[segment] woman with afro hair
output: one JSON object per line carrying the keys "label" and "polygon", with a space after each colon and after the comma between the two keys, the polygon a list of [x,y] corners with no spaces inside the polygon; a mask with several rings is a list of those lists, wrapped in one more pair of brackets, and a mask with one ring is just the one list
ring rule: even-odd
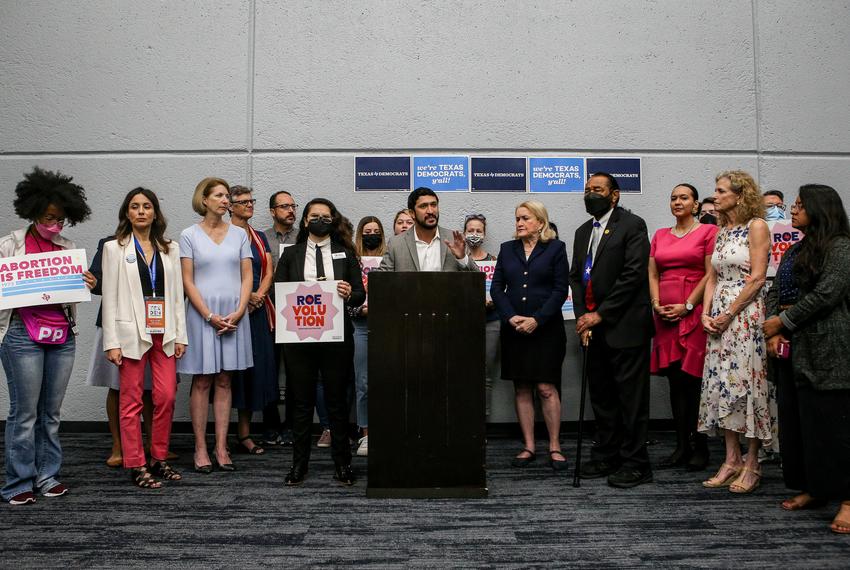
{"label": "woman with afro hair", "polygon": [[[72,305],[63,306],[58,304],[0,310],[0,354],[8,385],[10,404],[5,430],[5,483],[0,491],[0,495],[12,505],[23,505],[35,502],[35,491],[46,497],[57,497],[68,493],[68,488],[57,480],[62,462],[62,453],[59,437],[60,410],[74,362],[75,338],[71,330],[76,311]],[[72,242],[60,235],[65,224],[72,226],[87,219],[91,213],[82,187],[72,182],[72,177],[36,168],[16,186],[15,213],[28,222],[26,226],[0,239],[0,258],[76,248]],[[48,325],[56,331],[47,341],[34,339],[29,331]],[[89,289],[95,285],[95,277],[86,271],[82,276]]]}

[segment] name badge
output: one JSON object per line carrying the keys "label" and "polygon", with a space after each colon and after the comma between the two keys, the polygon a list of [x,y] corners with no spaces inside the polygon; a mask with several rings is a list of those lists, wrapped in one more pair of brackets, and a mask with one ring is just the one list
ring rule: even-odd
{"label": "name badge", "polygon": [[336,253],[332,253],[332,259],[334,260],[341,259],[345,259],[346,257],[346,253],[344,252],[338,252]]}
{"label": "name badge", "polygon": [[145,297],[145,331],[149,334],[165,334],[165,301],[163,297]]}

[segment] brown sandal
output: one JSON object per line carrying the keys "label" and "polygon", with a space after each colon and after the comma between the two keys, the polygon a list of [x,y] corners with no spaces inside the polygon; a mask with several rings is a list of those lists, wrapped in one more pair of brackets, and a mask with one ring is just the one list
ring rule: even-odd
{"label": "brown sandal", "polygon": [[143,466],[136,468],[132,468],[130,473],[131,479],[137,487],[145,489],[159,489],[162,487],[162,483],[151,475],[147,467]]}
{"label": "brown sandal", "polygon": [[169,464],[165,461],[154,461],[150,467],[151,470],[154,475],[164,480],[173,481],[182,480],[182,475]]}
{"label": "brown sandal", "polygon": [[[842,520],[837,517],[840,515],[836,515],[836,518],[831,522],[830,528],[834,533],[841,534],[850,534],[850,520]],[[841,507],[850,507],[850,501],[846,501],[841,503]],[[839,513],[841,512],[839,509]]]}

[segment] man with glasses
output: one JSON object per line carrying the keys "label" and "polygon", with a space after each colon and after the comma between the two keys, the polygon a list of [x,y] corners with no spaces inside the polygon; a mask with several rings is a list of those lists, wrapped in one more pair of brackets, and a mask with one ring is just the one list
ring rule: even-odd
{"label": "man with glasses", "polygon": [[270,198],[269,207],[273,222],[272,226],[263,231],[270,245],[274,265],[276,268],[280,255],[280,246],[294,244],[297,236],[296,217],[297,205],[289,192],[282,190],[274,193]]}
{"label": "man with glasses", "polygon": [[784,196],[782,192],[778,190],[769,190],[763,193],[763,203],[766,211],[765,220],[768,221],[780,221],[786,219],[786,207],[784,203]]}

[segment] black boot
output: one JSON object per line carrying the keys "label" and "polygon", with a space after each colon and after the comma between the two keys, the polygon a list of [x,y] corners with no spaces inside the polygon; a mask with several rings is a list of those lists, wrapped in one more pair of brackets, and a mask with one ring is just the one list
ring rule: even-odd
{"label": "black boot", "polygon": [[700,471],[705,470],[709,462],[709,453],[707,441],[708,439],[706,434],[698,433],[692,433],[693,453],[687,464],[687,471]]}
{"label": "black boot", "polygon": [[671,409],[675,425],[677,445],[673,453],[656,464],[656,469],[669,469],[683,467],[688,463],[691,457],[691,449],[689,441],[689,435],[692,428],[688,424],[688,409],[687,394],[682,379],[672,372],[668,375]]}

